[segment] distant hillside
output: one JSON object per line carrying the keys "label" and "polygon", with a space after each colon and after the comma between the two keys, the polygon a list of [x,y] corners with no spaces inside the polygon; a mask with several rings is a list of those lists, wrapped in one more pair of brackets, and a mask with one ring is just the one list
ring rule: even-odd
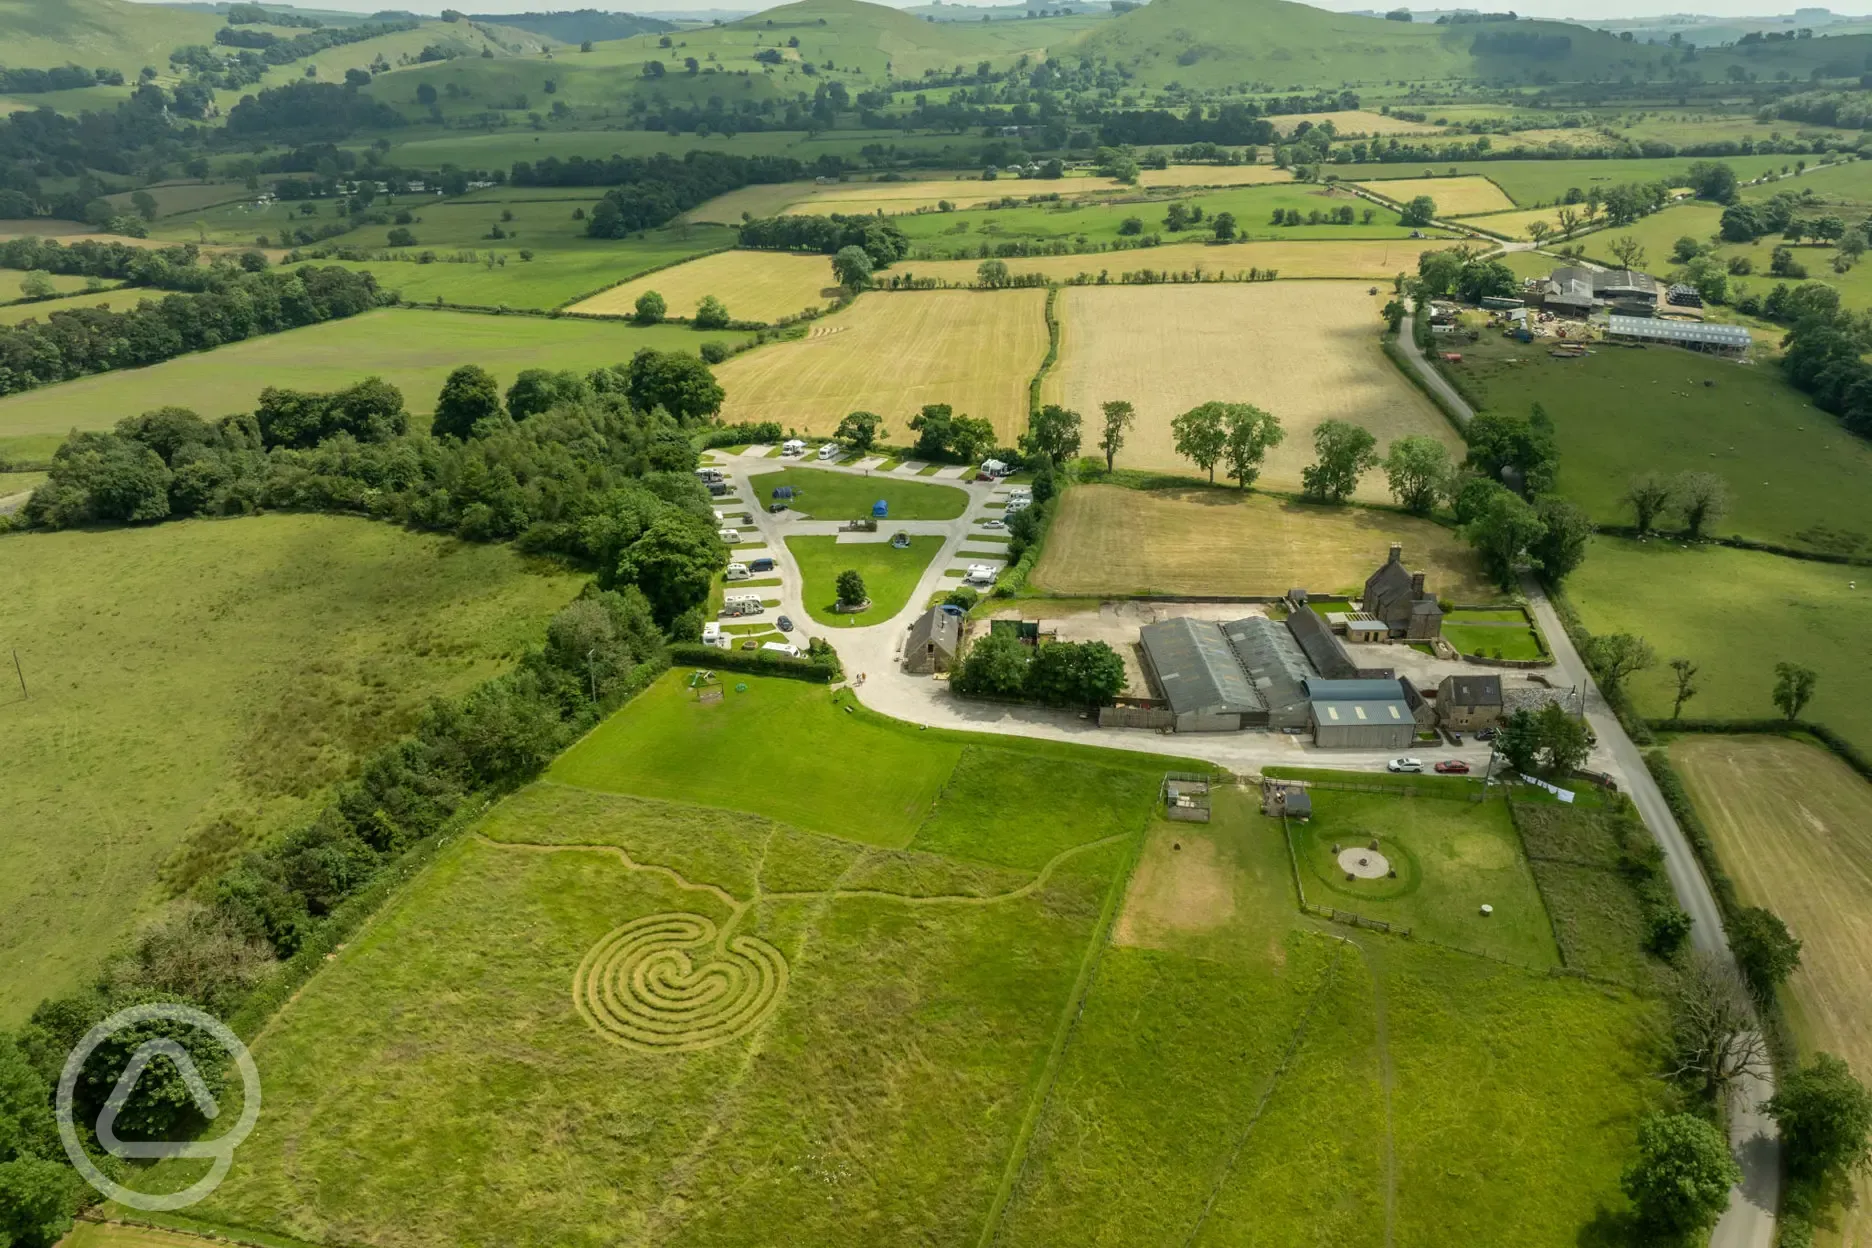
{"label": "distant hillside", "polygon": [[132,79],[145,64],[166,69],[168,54],[180,45],[211,43],[215,30],[225,24],[219,15],[148,4],[125,3],[120,0],[0,0],[0,60],[12,68],[45,68],[74,62],[89,68],[108,67],[122,70]]}
{"label": "distant hillside", "polygon": [[1127,69],[1148,86],[1178,81],[1187,86],[1219,87],[1255,80],[1273,89],[1406,79],[1494,78],[1575,80],[1600,75],[1643,74],[1660,69],[1671,50],[1622,42],[1612,35],[1565,23],[1532,21],[1439,26],[1333,13],[1284,0],[1155,0],[1050,49],[1052,56],[1090,56]]}
{"label": "distant hillside", "polygon": [[473,21],[492,23],[536,33],[567,44],[620,39],[644,33],[662,33],[676,29],[675,24],[664,20],[625,13],[585,9],[576,11],[472,15]]}
{"label": "distant hillside", "polygon": [[[799,0],[720,27],[725,32],[775,33],[801,39],[800,53],[821,63],[830,58],[838,68],[855,68],[871,78],[881,78],[886,72],[897,78],[916,78],[927,69],[944,69],[985,59],[999,63],[1024,53],[1039,57],[1049,43],[1071,37],[1102,20],[1086,17],[1053,18],[1015,22],[928,22],[901,10],[857,0]],[[688,34],[691,43],[706,36],[706,30]]]}

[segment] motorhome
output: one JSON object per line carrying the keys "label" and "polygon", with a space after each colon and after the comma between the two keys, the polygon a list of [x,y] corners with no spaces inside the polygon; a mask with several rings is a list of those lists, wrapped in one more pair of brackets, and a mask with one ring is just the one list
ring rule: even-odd
{"label": "motorhome", "polygon": [[767,642],[760,647],[762,651],[785,655],[796,658],[800,656],[801,652],[799,647],[790,643]]}
{"label": "motorhome", "polygon": [[724,579],[731,582],[749,579],[751,574],[748,566],[738,562],[730,562],[724,572]]}
{"label": "motorhome", "polygon": [[816,457],[822,461],[830,460],[836,458],[840,452],[840,446],[836,443],[828,442],[820,446]]}
{"label": "motorhome", "polygon": [[760,598],[754,595],[726,595],[720,614],[731,616],[760,615],[765,609]]}
{"label": "motorhome", "polygon": [[739,530],[731,527],[718,528],[718,537],[724,542],[732,544],[740,542],[741,538]]}

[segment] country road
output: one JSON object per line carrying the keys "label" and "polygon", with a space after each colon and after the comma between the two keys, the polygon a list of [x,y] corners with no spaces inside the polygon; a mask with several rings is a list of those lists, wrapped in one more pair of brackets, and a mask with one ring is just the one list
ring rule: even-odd
{"label": "country road", "polygon": [[[1718,904],[1686,837],[1644,763],[1643,757],[1604,699],[1541,587],[1531,576],[1523,579],[1530,607],[1553,650],[1557,674],[1566,683],[1586,689],[1587,717],[1602,744],[1609,747],[1626,792],[1663,851],[1666,871],[1679,905],[1693,918],[1692,942],[1695,949],[1730,958]],[[1713,1233],[1710,1248],[1773,1248],[1781,1166],[1778,1132],[1761,1107],[1774,1093],[1773,1076],[1744,1080],[1730,1107],[1730,1143],[1744,1176],[1731,1191],[1728,1207]],[[1397,340],[1425,383],[1446,397],[1464,425],[1475,413],[1424,357],[1409,334],[1400,333]]]}

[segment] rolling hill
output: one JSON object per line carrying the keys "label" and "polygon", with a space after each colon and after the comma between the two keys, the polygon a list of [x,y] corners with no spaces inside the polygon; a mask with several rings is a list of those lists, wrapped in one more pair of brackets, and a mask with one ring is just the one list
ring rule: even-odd
{"label": "rolling hill", "polygon": [[168,54],[180,45],[209,43],[225,19],[215,14],[113,0],[0,0],[0,59],[10,66],[43,68],[75,63],[91,68],[118,68],[132,79],[145,64],[166,70]]}
{"label": "rolling hill", "polygon": [[1661,71],[1669,49],[1622,42],[1612,35],[1565,23],[1532,21],[1437,26],[1334,13],[1283,0],[1156,0],[1050,49],[1052,57],[1088,57],[1127,69],[1143,84],[1218,88],[1255,80],[1272,89],[1410,80],[1495,78],[1571,80]]}

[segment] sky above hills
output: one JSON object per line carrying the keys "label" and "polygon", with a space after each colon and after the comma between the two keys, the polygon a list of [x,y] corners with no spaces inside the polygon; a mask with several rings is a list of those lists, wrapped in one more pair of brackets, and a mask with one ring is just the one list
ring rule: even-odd
{"label": "sky above hills", "polygon": [[[1504,0],[1500,3],[1480,3],[1474,6],[1491,10],[1510,9],[1522,15],[1586,23],[1692,12],[1706,16],[1759,17],[1778,11],[1763,6],[1759,0],[1699,0],[1694,9],[1687,9],[1680,0],[1589,0],[1577,4],[1562,0]],[[727,6],[720,0],[652,0],[640,6],[584,0],[561,0],[550,4],[537,0],[478,0],[458,6],[464,10],[487,14],[533,12],[587,7],[638,13],[679,14],[715,17],[735,12],[750,12],[772,5]],[[308,0],[302,7],[371,13],[388,8],[403,8],[422,13],[440,13],[441,3],[400,3],[396,0]],[[1370,11],[1386,7],[1372,0],[1316,0],[1315,7],[1337,11]],[[1437,3],[1411,4],[1406,0],[1405,7],[1423,10],[1458,7],[1443,0]],[[899,0],[895,7],[905,7],[925,0]],[[1779,11],[1791,15],[1794,6]]]}

